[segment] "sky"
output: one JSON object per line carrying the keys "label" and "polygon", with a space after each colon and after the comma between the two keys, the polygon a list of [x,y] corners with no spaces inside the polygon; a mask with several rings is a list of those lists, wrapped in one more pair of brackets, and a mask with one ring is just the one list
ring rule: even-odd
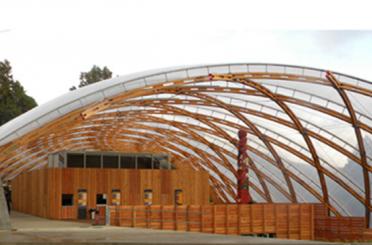
{"label": "sky", "polygon": [[72,0],[38,1],[0,0],[0,60],[9,59],[13,68],[14,77],[22,83],[28,93],[41,104],[67,92],[70,87],[79,83],[80,72],[87,71],[94,65],[107,66],[113,71],[114,75],[123,75],[135,72],[164,67],[213,63],[262,62],[301,65],[332,70],[372,80],[372,17],[368,1],[295,1],[284,0],[278,1],[207,1],[156,1]]}

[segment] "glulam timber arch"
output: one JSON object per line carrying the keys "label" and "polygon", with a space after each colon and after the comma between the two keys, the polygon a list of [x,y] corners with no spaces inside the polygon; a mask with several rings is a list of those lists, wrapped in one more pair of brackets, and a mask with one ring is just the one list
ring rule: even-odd
{"label": "glulam timber arch", "polygon": [[[329,190],[327,178],[365,207],[366,225],[370,224],[371,204],[372,146],[367,144],[366,139],[372,135],[372,118],[370,109],[372,105],[372,82],[335,72],[313,68],[275,64],[231,64],[196,66],[151,71],[114,78],[73,91],[28,112],[0,127],[0,175],[3,180],[11,179],[21,173],[46,166],[48,154],[64,150],[92,150],[158,152],[169,152],[177,168],[190,167],[196,170],[204,169],[210,172],[210,184],[221,202],[233,202],[236,194],[236,153],[237,131],[242,128],[248,131],[249,166],[252,172],[250,187],[264,202],[275,202],[278,193],[288,202],[307,201],[296,186],[300,186],[315,199],[323,203],[335,216],[348,214],[344,200],[337,200]],[[338,159],[343,159],[361,168],[362,185],[346,173],[342,172],[337,164]],[[351,135],[345,137],[322,125],[322,115],[350,128]],[[318,176],[309,176],[303,169],[301,163],[311,167]],[[320,143],[335,152],[332,157],[323,154]],[[329,90],[330,94],[321,94],[316,90]],[[313,121],[307,116],[313,113],[317,120]],[[364,109],[357,103],[368,103]],[[356,97],[364,100],[359,102]]]}

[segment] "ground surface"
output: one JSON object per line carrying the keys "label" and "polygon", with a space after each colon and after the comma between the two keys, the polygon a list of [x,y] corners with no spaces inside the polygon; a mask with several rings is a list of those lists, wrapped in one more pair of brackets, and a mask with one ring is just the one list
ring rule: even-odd
{"label": "ground surface", "polygon": [[90,224],[74,222],[58,221],[45,219],[19,213],[12,211],[11,218],[11,222],[13,231],[0,231],[0,244],[15,244],[30,243],[39,244],[41,243],[45,245],[51,243],[75,244],[79,243],[90,244],[188,244],[196,245],[201,244],[273,244],[327,244],[307,241],[282,240],[276,239],[236,236],[218,235],[201,233],[187,232],[168,231],[144,229],[103,226],[91,226]]}

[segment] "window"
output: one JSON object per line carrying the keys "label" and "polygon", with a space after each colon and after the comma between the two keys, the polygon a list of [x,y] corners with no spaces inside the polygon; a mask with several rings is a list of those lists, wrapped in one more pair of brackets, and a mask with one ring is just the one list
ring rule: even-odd
{"label": "window", "polygon": [[106,194],[97,194],[96,199],[96,204],[107,204],[107,198]]}
{"label": "window", "polygon": [[104,155],[103,158],[103,168],[118,168],[119,166],[119,157],[117,156]]}
{"label": "window", "polygon": [[136,161],[135,156],[121,156],[121,168],[131,169],[135,169],[136,167]]}
{"label": "window", "polygon": [[152,205],[152,190],[150,189],[145,189],[144,192],[144,205]]}
{"label": "window", "polygon": [[112,199],[111,204],[115,206],[119,206],[120,205],[121,193],[119,189],[112,189]]}
{"label": "window", "polygon": [[86,155],[86,168],[101,168],[101,155]]}
{"label": "window", "polygon": [[68,155],[67,153],[67,167],[70,168],[83,168],[84,166],[84,155],[82,154],[73,153],[69,153]]}
{"label": "window", "polygon": [[79,189],[78,192],[78,207],[86,207],[87,205],[87,190],[85,189]]}
{"label": "window", "polygon": [[62,194],[62,206],[73,206],[73,194]]}
{"label": "window", "polygon": [[137,163],[137,168],[140,169],[152,169],[152,157],[150,156],[138,156]]}
{"label": "window", "polygon": [[153,155],[153,168],[156,169],[171,169],[171,166],[168,159],[168,156],[163,154],[159,154],[157,155]]}
{"label": "window", "polygon": [[159,160],[160,159],[154,158],[153,161],[153,168],[156,169],[160,169],[161,168],[161,164]]}
{"label": "window", "polygon": [[175,204],[178,205],[183,205],[184,201],[183,192],[181,189],[177,189],[176,191],[175,189]]}

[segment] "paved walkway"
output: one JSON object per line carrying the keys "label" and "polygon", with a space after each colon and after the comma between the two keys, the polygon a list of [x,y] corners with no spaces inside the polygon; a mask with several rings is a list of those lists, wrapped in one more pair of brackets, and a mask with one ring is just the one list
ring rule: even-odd
{"label": "paved walkway", "polygon": [[171,231],[145,229],[102,226],[91,226],[85,223],[59,221],[44,219],[15,212],[12,211],[11,220],[13,231],[0,231],[0,244],[20,244],[24,243],[45,244],[59,243],[70,244],[137,244],[144,244],[148,245],[153,244],[186,244],[199,245],[220,244],[224,245],[231,244],[300,244],[327,244],[322,243],[307,241],[281,240],[277,239],[249,237],[230,235],[231,236],[200,233]]}
{"label": "paved walkway", "polygon": [[42,231],[49,230],[58,230],[62,229],[63,230],[67,228],[69,229],[74,228],[84,228],[91,227],[91,225],[86,223],[74,222],[67,221],[51,220],[18,212],[12,211],[11,214],[11,220],[10,218],[12,228],[21,231],[26,231],[30,230],[31,231],[44,230]]}

